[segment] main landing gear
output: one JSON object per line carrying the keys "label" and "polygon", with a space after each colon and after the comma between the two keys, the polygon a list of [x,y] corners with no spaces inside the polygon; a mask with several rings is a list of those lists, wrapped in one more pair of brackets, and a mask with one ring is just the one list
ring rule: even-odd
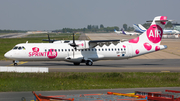
{"label": "main landing gear", "polygon": [[[88,61],[83,61],[80,63],[84,63],[88,66],[92,66],[93,65],[93,61],[91,60],[86,60]],[[76,66],[81,64],[78,62],[74,62],[74,66],[75,64]]]}
{"label": "main landing gear", "polygon": [[93,62],[89,60],[87,60],[86,65],[88,66],[92,66],[93,64]]}
{"label": "main landing gear", "polygon": [[13,60],[14,66],[17,66],[19,62],[20,61]]}

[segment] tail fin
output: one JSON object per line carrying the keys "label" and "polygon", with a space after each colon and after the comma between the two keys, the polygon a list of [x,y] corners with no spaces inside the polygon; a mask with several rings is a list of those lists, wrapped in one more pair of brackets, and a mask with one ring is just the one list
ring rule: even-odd
{"label": "tail fin", "polygon": [[[142,34],[138,37],[134,39],[129,40],[130,43],[146,43],[144,42],[151,44],[160,44],[163,33],[163,30],[166,23],[168,21],[166,16],[159,16],[155,17],[153,21],[151,21],[152,22],[150,27]],[[147,21],[149,22],[151,22],[149,21]]]}
{"label": "tail fin", "polygon": [[[137,24],[133,24],[133,26],[135,30],[133,31],[137,32],[142,33],[146,31],[146,30],[141,24],[135,25]],[[142,28],[139,26],[137,25],[141,25],[142,27]]]}
{"label": "tail fin", "polygon": [[123,29],[124,28],[121,29],[122,33],[126,35],[126,34]]}
{"label": "tail fin", "polygon": [[145,31],[148,30],[140,24],[138,24],[139,28]]}
{"label": "tail fin", "polygon": [[116,28],[115,30],[114,28],[114,32],[117,32]]}

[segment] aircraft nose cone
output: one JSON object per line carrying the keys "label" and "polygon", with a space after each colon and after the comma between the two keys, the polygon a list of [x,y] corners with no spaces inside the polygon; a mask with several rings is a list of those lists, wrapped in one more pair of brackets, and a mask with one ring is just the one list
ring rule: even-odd
{"label": "aircraft nose cone", "polygon": [[8,52],[4,54],[4,57],[8,58],[12,57],[11,56],[10,52]]}

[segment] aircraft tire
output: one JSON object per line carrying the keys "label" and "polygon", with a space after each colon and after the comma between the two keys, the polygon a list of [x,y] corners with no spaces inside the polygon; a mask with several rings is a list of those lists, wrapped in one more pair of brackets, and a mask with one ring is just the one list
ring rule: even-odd
{"label": "aircraft tire", "polygon": [[86,63],[87,66],[92,66],[93,64],[94,63],[88,60]]}
{"label": "aircraft tire", "polygon": [[74,65],[80,65],[80,63],[74,63]]}
{"label": "aircraft tire", "polygon": [[14,63],[14,66],[17,66],[17,63]]}

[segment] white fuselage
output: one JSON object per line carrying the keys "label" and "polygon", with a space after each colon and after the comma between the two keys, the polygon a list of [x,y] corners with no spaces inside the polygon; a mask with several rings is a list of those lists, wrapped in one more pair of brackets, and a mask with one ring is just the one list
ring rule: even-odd
{"label": "white fuselage", "polygon": [[[151,51],[143,50],[143,47],[140,54],[135,54],[135,48],[132,47],[137,47],[141,48],[141,46],[139,45],[132,45],[131,43],[125,42],[121,42],[116,45],[112,44],[111,44],[108,46],[105,45],[105,43],[102,47],[98,46],[94,47],[95,48],[83,49],[78,49],[76,50],[67,43],[25,43],[16,45],[17,49],[13,49],[7,52],[4,56],[10,59],[18,61],[59,61],[78,62],[82,62],[83,59],[87,60],[90,59],[93,61],[103,60],[107,60],[122,59],[129,58],[143,54],[155,51],[156,50]],[[18,50],[19,47],[24,47],[19,49]]]}

